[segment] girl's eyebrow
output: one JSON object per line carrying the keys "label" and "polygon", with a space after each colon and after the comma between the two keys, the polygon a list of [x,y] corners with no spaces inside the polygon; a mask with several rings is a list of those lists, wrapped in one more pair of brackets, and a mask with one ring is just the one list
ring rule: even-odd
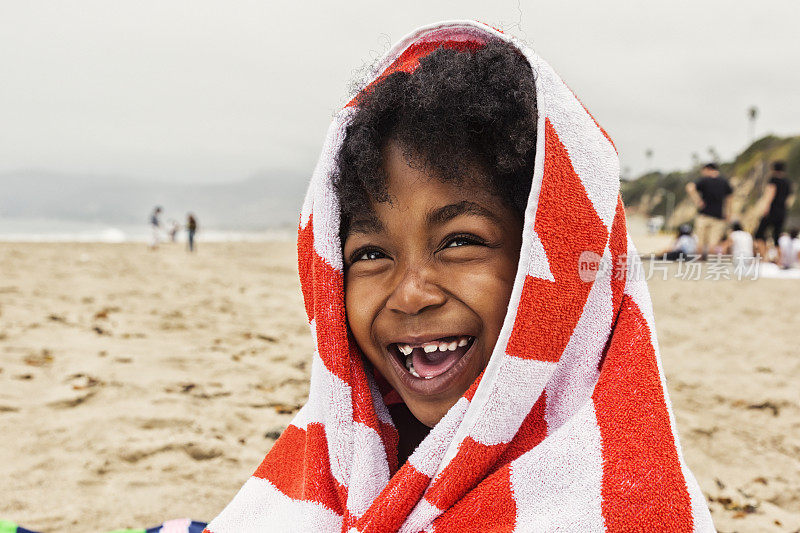
{"label": "girl's eyebrow", "polygon": [[384,232],[384,226],[375,214],[371,214],[366,216],[362,216],[354,220],[350,221],[347,231],[348,234],[358,233],[361,234],[370,234]]}
{"label": "girl's eyebrow", "polygon": [[466,200],[441,207],[431,211],[427,216],[427,225],[432,226],[441,225],[458,216],[465,215],[474,215],[487,218],[496,223],[500,223],[499,217],[493,212],[480,204]]}

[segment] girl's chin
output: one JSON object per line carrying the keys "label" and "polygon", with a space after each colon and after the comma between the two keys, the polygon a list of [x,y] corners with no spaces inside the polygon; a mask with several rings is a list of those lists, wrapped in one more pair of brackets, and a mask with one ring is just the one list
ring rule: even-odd
{"label": "girl's chin", "polygon": [[442,419],[452,405],[446,407],[436,406],[438,407],[426,406],[416,406],[410,405],[409,409],[416,419],[427,427],[432,428]]}
{"label": "girl's chin", "polygon": [[467,388],[462,391],[456,390],[449,394],[444,398],[438,398],[435,400],[426,401],[417,397],[404,397],[403,399],[411,412],[417,420],[429,427],[434,427],[447,413],[464,393],[466,392]]}

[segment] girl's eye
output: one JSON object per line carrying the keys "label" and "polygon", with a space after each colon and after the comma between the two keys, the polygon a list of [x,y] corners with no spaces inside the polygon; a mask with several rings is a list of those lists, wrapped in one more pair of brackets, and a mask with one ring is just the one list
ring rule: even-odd
{"label": "girl's eye", "polygon": [[366,251],[361,251],[354,254],[354,261],[360,261],[365,260],[367,261],[380,259],[386,257],[383,253],[378,250],[364,250]]}
{"label": "girl's eye", "polygon": [[445,245],[445,248],[452,248],[476,244],[482,244],[479,240],[475,238],[463,235],[460,235],[449,239]]}

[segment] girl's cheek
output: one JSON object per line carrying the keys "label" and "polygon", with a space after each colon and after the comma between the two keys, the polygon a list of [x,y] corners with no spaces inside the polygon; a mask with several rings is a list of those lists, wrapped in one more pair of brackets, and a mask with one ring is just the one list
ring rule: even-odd
{"label": "girl's cheek", "polygon": [[373,314],[372,308],[374,304],[370,299],[370,294],[375,292],[364,288],[362,283],[356,282],[350,284],[349,288],[345,290],[345,306],[347,322],[351,330],[359,343],[363,343],[369,334],[368,329],[371,322],[370,315]]}

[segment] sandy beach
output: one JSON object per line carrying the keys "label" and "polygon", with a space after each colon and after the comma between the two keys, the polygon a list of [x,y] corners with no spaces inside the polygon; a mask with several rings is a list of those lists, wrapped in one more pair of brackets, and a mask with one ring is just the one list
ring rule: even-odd
{"label": "sandy beach", "polygon": [[[194,257],[177,244],[151,252],[142,244],[44,244],[0,243],[0,452],[0,517],[43,532],[100,532],[123,527],[150,527],[170,518],[209,520],[233,497],[307,396],[311,344],[300,295],[294,242],[202,244]],[[709,501],[717,528],[723,532],[800,530],[800,409],[798,405],[800,280],[689,280],[677,278],[673,267],[665,280],[659,275],[650,280],[662,356],[686,458]],[[640,250],[647,251],[664,244],[662,238],[639,241]]]}

